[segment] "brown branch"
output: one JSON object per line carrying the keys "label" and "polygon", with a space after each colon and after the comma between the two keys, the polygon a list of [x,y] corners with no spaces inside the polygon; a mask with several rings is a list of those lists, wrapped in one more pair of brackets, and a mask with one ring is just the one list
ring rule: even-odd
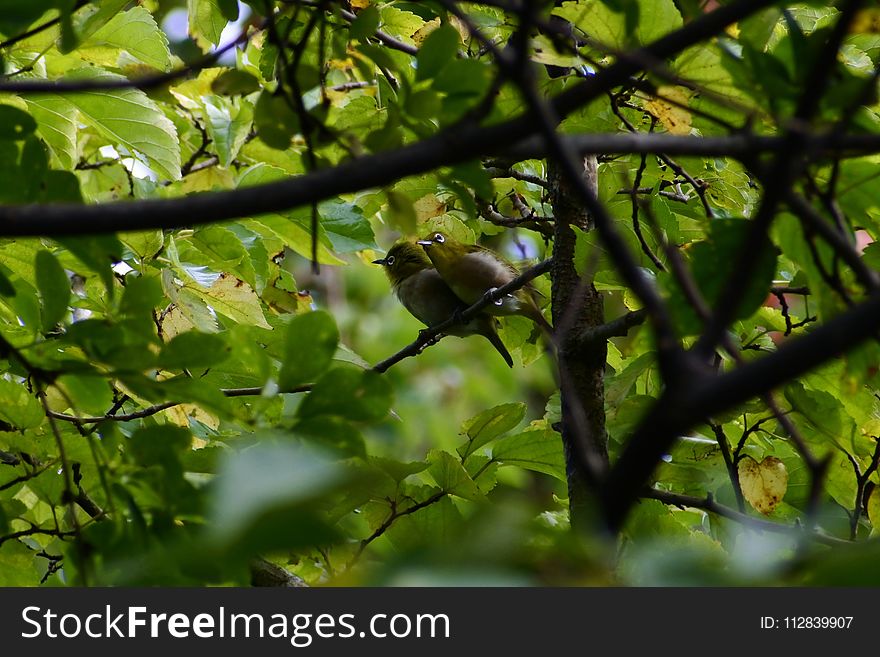
{"label": "brown branch", "polygon": [[[289,209],[344,193],[382,186],[394,180],[504,150],[509,145],[534,134],[536,127],[532,115],[526,114],[495,125],[461,124],[422,141],[390,152],[364,157],[339,166],[265,185],[231,191],[196,194],[182,198],[109,203],[89,206],[74,204],[37,204],[0,207],[0,234],[7,236],[61,236],[189,226]],[[696,19],[645,48],[654,57],[669,57],[720,32],[726,27],[773,4],[774,0],[737,0]],[[639,69],[632,61],[620,61],[580,82],[557,96],[552,102],[555,113],[561,118],[625,81]]]}
{"label": "brown branch", "polygon": [[251,581],[251,585],[255,587],[275,587],[296,588],[307,587],[308,585],[302,578],[275,564],[261,557],[250,560],[249,566]]}
{"label": "brown branch", "polygon": [[33,525],[30,529],[17,531],[6,535],[0,536],[0,545],[7,541],[29,536],[40,535],[55,536],[53,537],[63,538],[75,536],[77,532],[69,531],[63,531],[55,529],[44,529]]}
{"label": "brown branch", "polygon": [[[377,30],[373,33],[372,37],[379,41],[389,48],[414,56],[418,53],[418,48],[405,43],[381,30]],[[340,9],[340,15],[348,21],[353,21],[357,18],[356,14],[344,9]]]}
{"label": "brown branch", "polygon": [[[4,49],[38,34],[56,25],[60,22],[62,17],[58,16],[38,26],[6,40],[0,43],[0,49]],[[86,5],[89,4],[90,0],[77,0],[76,4],[70,11],[71,15]]]}
{"label": "brown branch", "polygon": [[63,94],[127,89],[136,88],[144,91],[159,88],[195,72],[213,65],[228,51],[247,41],[251,37],[246,28],[235,40],[212,52],[189,65],[164,73],[149,75],[133,79],[109,80],[79,80],[63,79],[50,81],[33,79],[14,81],[0,81],[0,91],[19,94]]}
{"label": "brown branch", "polygon": [[785,342],[776,352],[719,375],[694,373],[686,389],[667,388],[639,424],[624,448],[609,476],[604,493],[609,528],[619,528],[638,493],[632,482],[646,482],[659,461],[675,440],[700,422],[703,417],[710,417],[739,405],[809,371],[823,363],[856,347],[864,341],[874,336],[880,326],[880,293],[875,293],[865,301],[845,311],[802,337]]}
{"label": "brown branch", "polygon": [[861,4],[861,0],[846,0],[822,52],[813,66],[808,87],[802,91],[795,113],[785,130],[784,136],[786,148],[778,153],[768,169],[768,175],[759,207],[748,225],[747,233],[733,261],[731,271],[726,277],[717,298],[712,316],[691,351],[699,358],[707,361],[720,343],[742,300],[751,269],[750,265],[755,253],[768,243],[767,232],[776,215],[777,209],[791,191],[793,183],[806,167],[803,137],[819,109],[819,100],[837,63],[837,52],[848,32],[849,26]]}
{"label": "brown branch", "polygon": [[373,531],[371,535],[361,541],[354,555],[348,565],[349,568],[354,565],[369,544],[384,534],[398,518],[414,513],[433,504],[449,494],[442,490],[435,493],[421,502],[412,505],[399,512],[396,507],[396,500],[390,501],[391,511],[389,515],[382,524]]}
{"label": "brown branch", "polygon": [[[184,401],[170,401],[154,405],[126,414],[115,414],[109,413],[103,416],[81,417],[49,410],[48,415],[52,418],[77,424],[91,424],[109,421],[125,422],[150,416],[175,406],[188,403]],[[245,388],[219,389],[227,397],[256,396],[262,395],[264,390],[262,387],[249,387]],[[306,392],[312,390],[313,384],[304,384],[290,389],[278,391],[278,394],[292,394]]]}
{"label": "brown branch", "polygon": [[802,526],[783,524],[751,516],[728,507],[717,503],[710,494],[704,498],[653,489],[648,489],[642,493],[641,497],[656,500],[674,506],[700,509],[735,521],[753,529],[770,532],[787,534],[814,540],[820,543],[833,546],[846,545],[850,542],[816,531],[806,531]]}
{"label": "brown branch", "polygon": [[631,328],[643,324],[647,317],[647,313],[643,308],[642,310],[632,311],[621,316],[602,325],[593,327],[588,327],[582,331],[573,339],[585,346],[614,337],[622,337],[626,336]]}
{"label": "brown branch", "polygon": [[477,206],[481,216],[487,221],[498,226],[514,228],[522,228],[540,233],[544,237],[549,238],[553,236],[552,219],[545,217],[530,216],[519,218],[511,217],[498,212],[493,205],[480,199],[476,199]]}
{"label": "brown branch", "polygon": [[[726,136],[680,136],[662,133],[624,132],[615,134],[576,134],[559,136],[575,151],[582,154],[590,153],[615,154],[669,154],[691,156],[719,157],[723,156],[744,160],[763,154],[780,152],[785,146],[785,139],[781,136],[762,136],[747,132]],[[828,132],[802,134],[802,145],[810,158],[820,158],[834,155],[844,158],[855,157],[880,152],[880,134],[836,134]],[[509,145],[504,145],[498,154],[511,162],[547,157],[548,151],[541,137],[531,137]]]}
{"label": "brown branch", "polygon": [[548,181],[536,175],[520,172],[510,167],[506,168],[495,166],[486,166],[484,171],[492,178],[511,178],[520,181],[536,185],[546,189],[549,185]]}

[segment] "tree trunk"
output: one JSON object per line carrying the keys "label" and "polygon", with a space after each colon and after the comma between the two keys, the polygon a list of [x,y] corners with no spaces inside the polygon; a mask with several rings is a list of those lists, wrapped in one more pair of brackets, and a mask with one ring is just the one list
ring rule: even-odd
{"label": "tree trunk", "polygon": [[[603,339],[584,346],[576,337],[588,328],[602,325],[604,321],[603,301],[590,279],[579,277],[574,263],[576,235],[572,225],[586,232],[593,228],[592,221],[583,205],[551,160],[548,173],[551,186],[551,201],[555,223],[553,266],[551,270],[552,288],[552,315],[556,339],[562,406],[562,424],[561,431],[565,454],[572,526],[577,529],[587,529],[593,517],[591,498],[597,483],[595,479],[607,470],[608,460],[604,405],[604,372],[608,347]],[[593,191],[597,191],[597,161],[595,155],[584,158],[584,174]]]}

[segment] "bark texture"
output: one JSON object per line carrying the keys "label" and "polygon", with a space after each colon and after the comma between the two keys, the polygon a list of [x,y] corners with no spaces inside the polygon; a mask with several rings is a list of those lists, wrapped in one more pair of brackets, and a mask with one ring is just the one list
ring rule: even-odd
{"label": "bark texture", "polygon": [[[562,437],[565,453],[572,526],[584,528],[591,518],[591,490],[597,486],[595,479],[607,470],[608,460],[604,404],[604,375],[607,352],[606,340],[594,340],[585,345],[579,338],[586,330],[604,324],[603,300],[590,279],[579,277],[574,261],[576,236],[572,225],[589,232],[593,227],[589,214],[551,161],[548,172],[551,188],[551,201],[555,223],[553,266],[551,270],[552,288],[552,315],[556,340],[562,404]],[[584,158],[584,174],[593,192],[597,191],[597,161],[594,155]]]}

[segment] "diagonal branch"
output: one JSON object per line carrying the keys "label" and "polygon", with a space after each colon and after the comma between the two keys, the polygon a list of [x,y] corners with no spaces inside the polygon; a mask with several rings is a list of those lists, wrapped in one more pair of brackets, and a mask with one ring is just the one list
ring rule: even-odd
{"label": "diagonal branch", "polygon": [[786,342],[774,353],[717,376],[695,375],[686,389],[667,389],[639,424],[611,471],[604,491],[608,526],[612,531],[620,528],[639,493],[639,484],[648,480],[657,464],[676,439],[706,418],[736,407],[752,398],[766,393],[872,338],[880,327],[880,293],[874,293],[868,300],[849,309],[802,337]]}
{"label": "diagonal branch", "polygon": [[[364,157],[333,168],[265,185],[231,191],[196,194],[184,198],[118,202],[89,206],[77,204],[37,204],[0,207],[0,236],[61,236],[188,226],[286,210],[336,195],[384,185],[391,181],[496,152],[535,133],[537,129],[530,113],[488,127],[465,123],[414,144],[391,152]],[[729,25],[773,4],[775,0],[737,0],[697,19],[646,47],[645,51],[656,57],[669,57],[720,32]],[[563,92],[552,101],[553,110],[561,118],[627,80],[638,71],[638,65],[629,60],[618,62]]]}

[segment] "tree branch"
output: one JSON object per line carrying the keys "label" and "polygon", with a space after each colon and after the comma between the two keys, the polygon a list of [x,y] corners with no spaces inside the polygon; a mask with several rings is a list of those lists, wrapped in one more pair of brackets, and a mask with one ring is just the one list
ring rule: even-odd
{"label": "tree branch", "polygon": [[808,532],[802,526],[782,524],[748,515],[726,506],[717,503],[712,496],[708,495],[704,498],[653,489],[648,489],[641,494],[643,498],[654,499],[670,505],[695,508],[733,520],[753,529],[777,533],[788,534],[811,539],[824,544],[834,546],[847,545],[851,542],[816,531]]}
{"label": "tree branch", "polygon": [[773,354],[750,362],[721,375],[695,374],[683,389],[666,389],[654,406],[641,421],[611,471],[604,492],[608,525],[612,531],[619,529],[640,490],[633,487],[634,483],[647,481],[659,461],[678,437],[697,425],[705,417],[710,417],[737,406],[808,372],[819,365],[857,346],[874,335],[880,327],[880,293],[875,293],[866,301],[851,308],[816,328],[810,334],[786,342]]}
{"label": "tree branch", "polygon": [[585,347],[598,341],[602,341],[607,340],[612,337],[622,337],[626,336],[631,328],[643,324],[647,317],[647,312],[643,309],[635,311],[632,311],[602,325],[593,327],[588,327],[581,331],[574,339]]}
{"label": "tree branch", "polygon": [[[102,416],[88,417],[81,417],[49,410],[48,415],[52,418],[77,424],[91,424],[109,421],[125,422],[150,416],[178,405],[189,403],[184,401],[171,401],[153,405],[127,414],[117,414],[109,413]],[[247,388],[222,389],[220,390],[226,397],[259,396],[263,394],[264,387],[249,387]],[[292,394],[310,391],[314,384],[306,384],[286,390],[281,390],[276,394]]]}
{"label": "tree branch", "polygon": [[[0,207],[0,236],[64,236],[188,226],[286,210],[341,194],[384,185],[392,181],[502,150],[508,145],[532,135],[537,130],[532,115],[526,114],[505,122],[489,126],[461,124],[415,144],[390,152],[364,157],[339,166],[265,185],[230,191],[195,194],[184,198],[118,202],[89,206],[77,204],[37,204]],[[645,48],[646,53],[659,58],[671,56],[722,31],[727,26],[773,4],[775,0],[738,0],[702,16]],[[640,69],[635,62],[629,60],[617,62],[560,94],[552,102],[553,111],[561,118],[625,81]]]}

